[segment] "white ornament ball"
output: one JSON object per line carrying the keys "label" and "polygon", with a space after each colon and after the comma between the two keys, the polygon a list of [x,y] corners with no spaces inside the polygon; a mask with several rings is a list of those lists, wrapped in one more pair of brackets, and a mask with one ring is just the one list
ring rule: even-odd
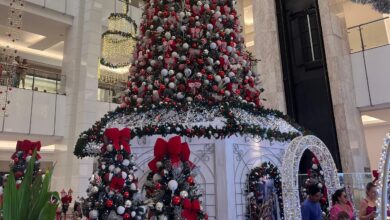
{"label": "white ornament ball", "polygon": [[233,72],[229,72],[228,75],[230,77],[234,77],[235,75],[235,73]]}
{"label": "white ornament ball", "polygon": [[224,83],[228,84],[229,82],[230,84],[230,78],[228,77],[224,77]]}
{"label": "white ornament ball", "polygon": [[184,43],[183,45],[183,49],[187,49],[186,50],[189,48],[189,44],[188,43]]}
{"label": "white ornament ball", "polygon": [[201,72],[197,72],[196,75],[196,76],[200,78],[201,76],[202,78],[202,73]]}
{"label": "white ornament ball", "polygon": [[180,91],[177,95],[177,99],[179,99],[179,100],[184,98],[184,94],[181,92]]}
{"label": "white ornament ball", "polygon": [[183,190],[183,191],[180,192],[180,197],[183,198],[183,199],[188,197],[188,192]]}
{"label": "white ornament ball", "polygon": [[131,217],[135,217],[136,216],[136,212],[134,211],[131,212]]}
{"label": "white ornament ball", "polygon": [[130,185],[130,189],[134,191],[137,190],[137,187],[135,183],[133,183]]}
{"label": "white ornament ball", "polygon": [[324,175],[324,173],[321,169],[320,174],[320,175]]}
{"label": "white ornament ball", "polygon": [[175,191],[178,187],[178,182],[175,180],[170,180],[168,183],[168,187],[171,191]]}
{"label": "white ornament ball", "polygon": [[312,169],[316,170],[317,168],[318,170],[318,165],[317,164],[313,164],[312,167]]}
{"label": "white ornament ball", "polygon": [[187,77],[191,75],[192,74],[192,70],[188,68],[187,67],[184,71],[184,73]]}
{"label": "white ornament ball", "polygon": [[162,162],[161,161],[157,161],[156,163],[156,167],[159,168],[162,166]]}
{"label": "white ornament ball", "polygon": [[159,55],[161,56],[158,56],[158,60],[162,61],[163,60],[163,56]]}
{"label": "white ornament ball", "polygon": [[206,49],[202,52],[206,55],[210,54],[208,53],[210,52]]}
{"label": "white ornament ball", "polygon": [[114,173],[117,174],[119,174],[121,172],[121,168],[117,167],[114,169]]}
{"label": "white ornament ball", "polygon": [[153,182],[159,182],[157,181],[161,180],[161,176],[160,175],[156,173],[156,174],[153,175]]}
{"label": "white ornament ball", "polygon": [[166,32],[165,35],[165,37],[169,40],[171,37],[171,33],[170,32]]}
{"label": "white ornament ball", "polygon": [[132,206],[132,202],[130,200],[126,200],[125,202],[125,206],[126,208],[130,208]]}
{"label": "white ornament ball", "polygon": [[207,28],[208,30],[212,30],[213,29],[213,25],[211,24],[207,24]]}
{"label": "white ornament ball", "polygon": [[128,175],[128,178],[131,183],[134,179],[134,176],[132,175]]}
{"label": "white ornament ball", "polygon": [[217,44],[213,42],[210,44],[210,49],[214,49],[213,50],[217,48]]}
{"label": "white ornament ball", "polygon": [[207,85],[209,85],[210,81],[209,83],[209,80],[205,79],[207,80],[204,80],[204,84]]}
{"label": "white ornament ball", "polygon": [[120,205],[117,209],[117,213],[120,215],[124,214],[125,210],[125,207],[121,206]]}
{"label": "white ornament ball", "polygon": [[98,219],[98,211],[96,210],[91,210],[89,213],[89,219],[94,220]]}
{"label": "white ornament ball", "polygon": [[123,171],[121,173],[122,179],[126,179],[127,177],[127,173]]}
{"label": "white ornament ball", "polygon": [[155,206],[156,210],[158,211],[162,211],[163,207],[164,206],[162,202],[157,202]]}
{"label": "white ornament ball", "polygon": [[106,148],[108,152],[109,150],[109,152],[113,151],[113,145],[112,144],[108,144]]}
{"label": "white ornament ball", "polygon": [[184,75],[180,72],[176,74],[176,78],[178,79],[181,79],[183,76]]}
{"label": "white ornament ball", "polygon": [[231,92],[227,90],[225,90],[225,96],[229,97],[231,94]]}
{"label": "white ornament ball", "polygon": [[168,70],[166,69],[162,69],[161,71],[161,75],[165,77],[166,76],[168,75]]}
{"label": "white ornament ball", "polygon": [[215,78],[214,78],[216,82],[220,82],[222,78],[220,77],[222,76],[216,75]]}
{"label": "white ornament ball", "polygon": [[91,193],[94,194],[98,192],[99,188],[96,186],[95,186],[91,188]]}
{"label": "white ornament ball", "polygon": [[184,18],[186,14],[185,15],[185,11],[184,13],[183,11],[179,13],[179,16],[182,18]]}
{"label": "white ornament ball", "polygon": [[174,89],[176,85],[175,84],[174,82],[171,82],[168,84],[169,88]]}
{"label": "white ornament ball", "polygon": [[0,196],[4,195],[3,194],[3,186],[0,186]]}
{"label": "white ornament ball", "polygon": [[318,188],[322,188],[323,187],[322,183],[318,183],[317,187],[318,185]]}
{"label": "white ornament ball", "polygon": [[30,154],[29,156],[26,157],[26,161],[29,162],[31,158]]}
{"label": "white ornament ball", "polygon": [[128,165],[129,167],[130,161],[128,159],[124,159],[122,162],[122,165],[127,167]]}
{"label": "white ornament ball", "polygon": [[110,165],[108,169],[109,169],[110,172],[113,172],[115,168],[115,165]]}

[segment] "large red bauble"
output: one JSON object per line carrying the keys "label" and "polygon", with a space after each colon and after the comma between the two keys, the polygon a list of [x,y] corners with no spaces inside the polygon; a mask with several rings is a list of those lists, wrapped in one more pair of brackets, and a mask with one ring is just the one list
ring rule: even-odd
{"label": "large red bauble", "polygon": [[122,154],[118,154],[116,157],[116,159],[118,162],[122,162],[124,157],[123,156]]}
{"label": "large red bauble", "polygon": [[172,199],[172,204],[175,205],[179,205],[181,200],[182,199],[178,196],[174,196]]}
{"label": "large red bauble", "polygon": [[129,220],[130,218],[130,214],[129,213],[125,213],[123,216],[123,219],[125,220]]}
{"label": "large red bauble", "polygon": [[191,176],[187,177],[187,180],[186,181],[190,184],[194,184],[194,178]]}
{"label": "large red bauble", "polygon": [[125,191],[127,192],[124,192],[123,196],[126,198],[128,198],[130,194],[128,193],[130,192]]}
{"label": "large red bauble", "polygon": [[113,205],[113,201],[111,200],[107,200],[105,204],[107,206],[105,207],[111,208]]}

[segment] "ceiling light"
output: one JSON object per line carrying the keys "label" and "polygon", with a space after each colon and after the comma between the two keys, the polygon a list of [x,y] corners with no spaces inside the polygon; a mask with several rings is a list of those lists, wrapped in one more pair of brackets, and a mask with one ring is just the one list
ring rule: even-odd
{"label": "ceiling light", "polygon": [[244,10],[244,22],[245,26],[249,26],[253,25],[253,9],[252,5],[245,7]]}
{"label": "ceiling light", "polygon": [[387,122],[383,120],[381,120],[381,119],[366,115],[362,115],[362,117],[361,115],[362,121],[364,125],[377,124]]}

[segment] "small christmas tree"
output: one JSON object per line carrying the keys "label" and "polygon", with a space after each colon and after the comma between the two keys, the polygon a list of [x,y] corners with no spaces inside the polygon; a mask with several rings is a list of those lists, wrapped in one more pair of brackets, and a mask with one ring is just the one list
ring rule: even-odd
{"label": "small christmas tree", "polygon": [[84,201],[84,215],[88,216],[90,220],[100,219],[104,220],[109,219],[140,220],[145,219],[146,208],[143,204],[141,196],[137,186],[138,181],[134,174],[136,170],[129,143],[130,135],[130,129],[126,128],[122,130],[112,128],[106,130],[104,134],[105,139],[105,143],[101,148],[101,152],[98,158],[98,170],[93,175],[90,180],[90,185],[87,191],[88,196]]}
{"label": "small christmas tree", "polygon": [[151,171],[148,176],[145,184],[146,196],[148,199],[150,208],[149,217],[151,219],[184,219],[189,220],[208,219],[207,215],[203,210],[200,200],[201,195],[197,186],[194,181],[196,175],[194,170],[195,166],[189,161],[190,151],[187,143],[182,143],[180,136],[175,136],[167,142],[163,139],[159,138],[156,142],[154,149],[154,154],[155,158],[148,164]]}
{"label": "small christmas tree", "polygon": [[329,219],[329,208],[328,194],[327,189],[325,183],[324,174],[318,160],[314,155],[312,159],[312,164],[311,168],[307,171],[307,174],[308,178],[307,178],[301,191],[301,199],[303,200],[307,197],[307,193],[306,193],[310,185],[317,185],[317,187],[321,189],[322,195],[322,197],[320,201],[320,205],[323,212],[323,215],[325,219]]}
{"label": "small christmas tree", "polygon": [[[24,177],[27,167],[28,163],[30,160],[33,154],[33,150],[40,151],[41,145],[40,141],[34,142],[33,142],[29,140],[24,140],[22,141],[17,141],[16,151],[15,152],[11,157],[12,161],[11,163],[11,167],[15,177],[16,183],[18,185],[20,185]],[[33,173],[33,177],[35,177],[40,171],[40,163],[39,159],[42,157],[37,153],[35,159]]]}

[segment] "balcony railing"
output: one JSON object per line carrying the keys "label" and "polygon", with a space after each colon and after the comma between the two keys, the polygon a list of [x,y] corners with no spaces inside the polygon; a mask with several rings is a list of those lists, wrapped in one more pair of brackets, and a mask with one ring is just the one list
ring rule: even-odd
{"label": "balcony railing", "polygon": [[390,44],[390,17],[385,17],[380,19],[375,20],[355,26],[348,28],[348,35],[350,47],[350,52],[353,53],[364,51],[366,50],[384,46]]}
{"label": "balcony railing", "polygon": [[[21,73],[17,71],[18,66],[7,63],[1,62],[0,63],[2,71],[0,73],[0,85],[5,86],[8,84],[8,86],[16,88],[21,88],[41,92],[58,94],[65,95],[63,89],[61,89],[62,84],[61,83],[66,77],[60,73],[46,71],[38,69],[26,67],[25,73]],[[24,82],[22,81],[24,77]]]}

